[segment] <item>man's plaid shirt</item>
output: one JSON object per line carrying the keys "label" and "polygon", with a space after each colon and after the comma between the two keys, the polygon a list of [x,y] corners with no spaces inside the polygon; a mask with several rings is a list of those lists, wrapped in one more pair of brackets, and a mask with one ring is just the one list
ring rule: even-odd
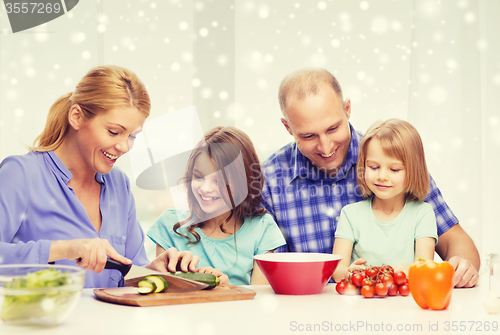
{"label": "man's plaid shirt", "polygon": [[[333,178],[327,175],[325,171],[313,166],[309,160],[299,151],[295,142],[288,144],[269,157],[263,164],[263,169],[266,182],[263,191],[263,205],[274,218],[282,231],[287,243],[275,251],[309,252],[332,253],[336,227],[341,210],[345,205],[362,200],[356,181],[356,166],[362,134],[358,132],[350,125],[351,133],[351,142],[347,157],[343,164]],[[432,205],[436,216],[438,235],[442,234],[459,222],[445,201],[431,176],[430,181],[430,191],[425,201]]]}

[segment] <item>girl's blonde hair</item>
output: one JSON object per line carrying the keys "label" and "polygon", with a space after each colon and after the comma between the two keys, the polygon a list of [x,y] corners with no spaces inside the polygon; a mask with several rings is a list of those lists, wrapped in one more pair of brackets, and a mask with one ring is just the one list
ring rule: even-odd
{"label": "girl's blonde hair", "polygon": [[430,180],[426,164],[424,150],[421,138],[418,132],[414,126],[406,121],[398,119],[390,119],[384,122],[380,121],[375,122],[367,131],[364,135],[360,146],[360,150],[357,163],[357,182],[363,198],[367,198],[373,194],[365,182],[365,164],[368,145],[373,138],[377,138],[379,140],[383,150],[386,155],[396,158],[402,161],[406,169],[405,190],[407,197],[407,201],[411,201],[415,200],[424,201],[428,193]]}
{"label": "girl's blonde hair", "polygon": [[[250,138],[242,131],[234,127],[224,127],[218,126],[205,133],[204,138],[191,153],[187,165],[185,175],[181,180],[187,184],[188,202],[190,217],[174,225],[174,231],[189,240],[188,244],[194,244],[200,241],[200,237],[194,228],[203,226],[206,216],[195,197],[190,186],[193,178],[196,158],[202,153],[206,153],[210,158],[214,173],[220,170],[223,175],[219,188],[221,196],[231,210],[229,216],[220,223],[220,229],[224,231],[223,226],[234,217],[242,222],[247,217],[255,217],[264,215],[266,211],[261,205],[264,178],[256,151]],[[182,225],[190,222],[194,215],[201,222],[187,226],[188,232],[194,237],[194,241],[188,236],[184,235],[177,231]],[[241,154],[244,170],[240,166],[234,167],[234,162]]]}
{"label": "girl's blonde hair", "polygon": [[108,65],[110,66],[99,66],[91,69],[82,79],[78,84],[74,92],[67,93],[60,97],[50,108],[45,127],[43,131],[36,139],[30,151],[49,151],[54,150],[60,146],[64,139],[69,129],[68,114],[72,106],[76,104],[81,108],[83,116],[86,120],[90,119],[99,114],[118,108],[134,107],[149,116],[150,110],[150,98],[144,85],[132,71],[118,66]]}

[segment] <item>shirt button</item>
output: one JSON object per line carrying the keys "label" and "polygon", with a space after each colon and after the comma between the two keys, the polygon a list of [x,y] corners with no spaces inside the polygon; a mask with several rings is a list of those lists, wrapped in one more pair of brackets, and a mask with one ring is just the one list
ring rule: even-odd
{"label": "shirt button", "polygon": [[332,186],[335,187],[336,185],[336,183],[332,183]]}
{"label": "shirt button", "polygon": [[339,219],[338,215],[335,219],[337,222]]}

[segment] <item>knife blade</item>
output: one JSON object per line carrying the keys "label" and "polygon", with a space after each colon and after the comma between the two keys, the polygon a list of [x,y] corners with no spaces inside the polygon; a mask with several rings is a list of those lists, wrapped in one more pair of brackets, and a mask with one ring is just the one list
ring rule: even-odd
{"label": "knife blade", "polygon": [[137,287],[139,281],[149,275],[155,275],[163,277],[168,282],[168,288],[165,292],[180,293],[196,291],[204,289],[208,287],[208,284],[203,283],[187,279],[177,277],[167,272],[160,272],[131,264],[127,265],[111,259],[108,259],[105,266],[106,269],[115,269],[120,271],[124,278],[124,282],[126,286]]}

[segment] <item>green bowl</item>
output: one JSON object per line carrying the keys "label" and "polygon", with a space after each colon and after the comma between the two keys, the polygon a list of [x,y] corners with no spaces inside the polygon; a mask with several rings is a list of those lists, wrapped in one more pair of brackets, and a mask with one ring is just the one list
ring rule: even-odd
{"label": "green bowl", "polygon": [[85,270],[75,266],[53,265],[0,265],[0,318],[5,324],[54,326],[60,324],[69,315],[79,299],[85,282]]}

